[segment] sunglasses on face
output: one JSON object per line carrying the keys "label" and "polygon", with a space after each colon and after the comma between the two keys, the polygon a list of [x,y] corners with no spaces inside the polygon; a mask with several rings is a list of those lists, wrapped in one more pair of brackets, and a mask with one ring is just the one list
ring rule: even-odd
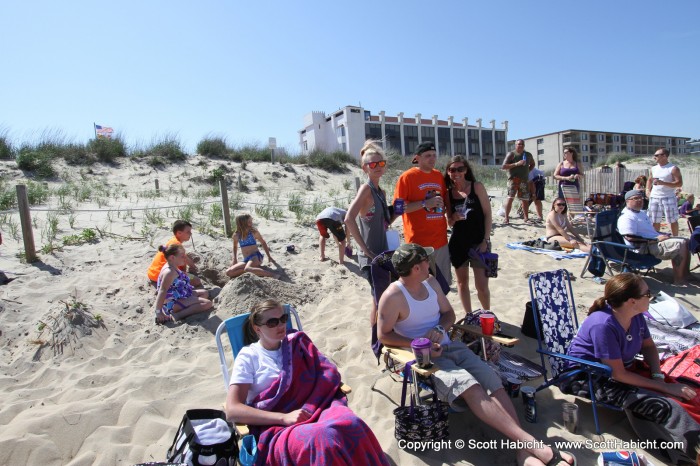
{"label": "sunglasses on face", "polygon": [[370,162],[366,163],[365,165],[369,167],[370,169],[374,169],[378,166],[381,167],[385,167],[387,162],[384,160],[380,160],[382,161]]}
{"label": "sunglasses on face", "polygon": [[466,172],[467,168],[466,166],[460,166],[456,167],[450,167],[448,170],[449,173],[453,173],[457,172],[461,173]]}
{"label": "sunglasses on face", "polygon": [[644,297],[651,299],[652,298],[652,294],[651,290],[647,290],[647,292],[643,294],[640,295],[639,298],[640,299]]}
{"label": "sunglasses on face", "polygon": [[559,206],[566,206],[566,204],[564,203],[557,203],[554,205]]}
{"label": "sunglasses on face", "polygon": [[281,324],[286,324],[289,318],[289,314],[283,314],[281,317],[277,318],[272,318],[268,319],[265,323],[261,324],[270,328],[275,328]]}

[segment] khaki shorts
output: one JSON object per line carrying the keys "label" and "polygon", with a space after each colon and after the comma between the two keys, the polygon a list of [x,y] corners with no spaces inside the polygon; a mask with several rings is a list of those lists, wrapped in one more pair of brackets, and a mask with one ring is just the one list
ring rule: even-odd
{"label": "khaki shorts", "polygon": [[658,243],[651,243],[648,247],[648,252],[655,257],[664,260],[672,259],[681,253],[683,246],[687,241],[687,240],[680,238],[670,238],[666,240]]}
{"label": "khaki shorts", "polygon": [[433,361],[441,368],[433,376],[436,391],[438,398],[451,404],[460,398],[461,394],[476,384],[480,385],[488,395],[493,395],[498,389],[504,389],[500,376],[468,347],[463,342],[454,342],[444,346],[442,355]]}

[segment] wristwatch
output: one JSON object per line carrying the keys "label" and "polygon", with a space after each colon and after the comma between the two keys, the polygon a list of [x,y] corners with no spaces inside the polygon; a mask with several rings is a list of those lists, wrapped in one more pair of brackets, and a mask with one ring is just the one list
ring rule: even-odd
{"label": "wristwatch", "polygon": [[436,330],[444,334],[446,334],[446,331],[444,327],[440,325],[436,325],[434,328],[434,330]]}

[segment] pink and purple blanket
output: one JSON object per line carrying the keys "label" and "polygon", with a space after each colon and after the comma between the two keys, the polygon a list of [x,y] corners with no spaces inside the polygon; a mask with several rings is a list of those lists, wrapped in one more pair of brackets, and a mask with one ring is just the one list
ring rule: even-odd
{"label": "pink and purple blanket", "polygon": [[323,356],[305,333],[297,332],[287,336],[282,343],[283,367],[279,378],[253,401],[252,406],[266,411],[289,412],[302,408],[313,414],[308,420],[291,426],[251,426],[252,432],[258,440],[258,452],[256,464],[289,465],[293,464],[336,465],[347,464],[388,465],[385,455],[371,429],[347,407],[347,398],[340,392],[341,378],[336,366]]}

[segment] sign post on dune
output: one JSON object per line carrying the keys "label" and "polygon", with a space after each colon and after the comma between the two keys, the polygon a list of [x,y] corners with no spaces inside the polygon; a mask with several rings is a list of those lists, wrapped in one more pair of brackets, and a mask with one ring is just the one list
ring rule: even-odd
{"label": "sign post on dune", "polygon": [[276,138],[272,137],[269,137],[269,148],[271,152],[271,163],[274,163],[274,154],[276,147]]}

